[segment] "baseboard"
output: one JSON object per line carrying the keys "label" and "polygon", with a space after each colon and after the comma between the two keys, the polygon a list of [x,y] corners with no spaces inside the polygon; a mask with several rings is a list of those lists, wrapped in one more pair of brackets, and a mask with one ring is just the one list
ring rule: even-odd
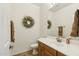
{"label": "baseboard", "polygon": [[22,54],[27,53],[32,54],[32,50],[28,50],[30,51],[26,51],[24,52],[18,53],[12,56],[25,56]]}

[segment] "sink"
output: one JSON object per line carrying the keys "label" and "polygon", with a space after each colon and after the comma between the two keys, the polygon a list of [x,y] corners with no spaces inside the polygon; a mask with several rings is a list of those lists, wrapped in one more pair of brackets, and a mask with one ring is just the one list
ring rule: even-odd
{"label": "sink", "polygon": [[56,39],[52,41],[51,41],[54,45],[59,46],[63,47],[61,46],[63,46],[65,42],[64,43],[63,38],[57,37],[53,39]]}
{"label": "sink", "polygon": [[63,43],[61,42],[53,42],[53,44],[55,44],[57,46],[63,46]]}
{"label": "sink", "polygon": [[50,41],[48,42],[52,44],[53,42],[54,45],[59,47],[60,45],[62,47],[63,46],[65,42],[62,40],[65,38],[57,37],[47,37],[46,39],[45,37],[45,41],[47,38],[47,41]]}
{"label": "sink", "polygon": [[57,42],[60,42],[58,43],[62,42],[62,38],[58,38],[60,37],[56,38]]}

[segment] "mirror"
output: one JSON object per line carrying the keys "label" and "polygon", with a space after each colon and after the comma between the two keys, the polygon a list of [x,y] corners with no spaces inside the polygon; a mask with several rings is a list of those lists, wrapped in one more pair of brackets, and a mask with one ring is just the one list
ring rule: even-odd
{"label": "mirror", "polygon": [[63,26],[58,26],[58,35],[59,37],[63,37]]}

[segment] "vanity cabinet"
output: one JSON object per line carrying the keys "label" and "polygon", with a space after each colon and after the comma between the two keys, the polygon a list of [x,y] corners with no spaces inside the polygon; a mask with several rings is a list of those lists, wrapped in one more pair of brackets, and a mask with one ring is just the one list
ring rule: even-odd
{"label": "vanity cabinet", "polygon": [[61,53],[58,51],[57,51],[54,49],[41,42],[38,42],[38,52],[39,56],[65,56],[65,55]]}

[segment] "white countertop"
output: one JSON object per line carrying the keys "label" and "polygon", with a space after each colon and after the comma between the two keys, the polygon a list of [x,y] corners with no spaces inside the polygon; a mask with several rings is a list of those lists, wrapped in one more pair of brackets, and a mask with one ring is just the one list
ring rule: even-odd
{"label": "white countertop", "polygon": [[66,44],[65,39],[62,40],[64,41],[60,43],[56,41],[56,37],[49,37],[45,38],[41,38],[37,40],[47,45],[52,48],[53,48],[58,51],[68,56],[79,56],[79,41],[73,40],[72,39],[70,44]]}

